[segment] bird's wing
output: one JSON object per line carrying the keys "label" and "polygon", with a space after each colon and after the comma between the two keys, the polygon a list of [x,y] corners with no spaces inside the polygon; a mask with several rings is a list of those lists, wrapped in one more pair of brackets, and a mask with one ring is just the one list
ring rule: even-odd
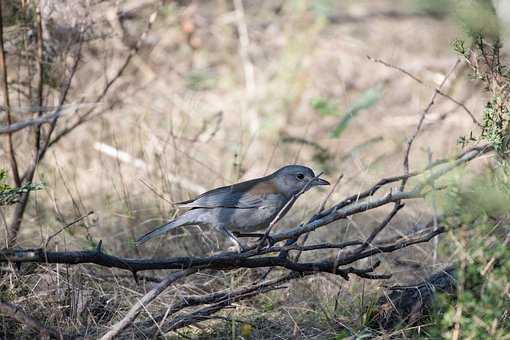
{"label": "bird's wing", "polygon": [[269,180],[265,181],[261,181],[261,178],[224,187],[217,188],[202,194],[194,199],[177,203],[177,205],[187,208],[216,208],[220,207],[229,208],[258,208],[264,205],[266,196],[273,194],[278,194],[276,187]]}

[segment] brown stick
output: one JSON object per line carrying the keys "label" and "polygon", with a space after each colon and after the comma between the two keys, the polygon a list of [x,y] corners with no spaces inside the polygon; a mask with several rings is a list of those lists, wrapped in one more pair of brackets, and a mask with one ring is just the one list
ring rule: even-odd
{"label": "brown stick", "polygon": [[199,269],[189,269],[187,270],[174,273],[167,276],[164,280],[157,284],[134,305],[131,308],[124,318],[111,327],[109,331],[101,337],[101,340],[109,340],[114,338],[122,331],[131,324],[138,316],[142,310],[156,298],[167,288],[176,281],[182,278],[190,275],[196,272]]}
{"label": "brown stick", "polygon": [[[41,7],[41,2],[36,7],[36,18],[37,40],[37,98],[38,105],[41,109],[43,106],[44,97],[43,99],[44,81],[44,71],[43,34],[42,24]],[[38,125],[35,129],[35,150],[33,163],[37,163],[39,155],[41,144],[40,146],[41,136],[41,125]],[[39,119],[42,115],[42,110],[37,110],[37,116]]]}
{"label": "brown stick", "polygon": [[[201,305],[211,305],[222,304],[223,308],[232,303],[261,293],[280,288],[283,283],[306,276],[311,274],[304,274],[292,272],[279,277],[262,282],[255,285],[251,284],[237,289],[220,291],[202,295],[183,296],[163,313],[155,316],[152,319],[142,322],[143,328],[152,326],[155,321],[160,324],[153,327],[148,333],[152,334],[151,338],[154,337],[154,333],[160,329],[162,329],[167,332],[189,325],[188,321],[192,320],[197,321],[198,318],[194,318],[192,314],[187,314],[182,318],[179,316],[165,322],[167,318],[184,309],[189,307]],[[206,314],[212,315],[216,310]],[[203,316],[203,313],[196,313],[200,315]],[[167,326],[163,326],[166,322]]]}

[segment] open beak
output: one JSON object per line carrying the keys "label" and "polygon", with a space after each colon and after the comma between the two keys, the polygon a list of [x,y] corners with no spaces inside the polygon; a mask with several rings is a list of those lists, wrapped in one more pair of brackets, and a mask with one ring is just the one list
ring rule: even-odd
{"label": "open beak", "polygon": [[315,178],[313,184],[316,185],[329,185],[331,184],[327,181],[321,178]]}

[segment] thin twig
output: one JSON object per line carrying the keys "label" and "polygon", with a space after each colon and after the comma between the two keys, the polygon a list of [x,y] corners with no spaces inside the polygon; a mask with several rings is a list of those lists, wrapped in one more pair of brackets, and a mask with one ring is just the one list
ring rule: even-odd
{"label": "thin twig", "polygon": [[[368,59],[376,63],[379,63],[385,66],[396,70],[404,74],[417,82],[422,85],[425,85],[424,81],[414,75],[408,71],[403,68],[389,63],[381,59],[371,57],[371,56],[367,55],[367,59]],[[469,116],[475,125],[482,127],[482,126],[475,117],[473,113],[469,110],[465,104],[457,100],[451,96],[445,93],[439,88],[435,87],[435,91],[440,95],[448,99],[454,103],[462,108]],[[431,86],[426,86],[429,87]]]}
{"label": "thin twig", "polygon": [[[423,181],[418,184],[410,191],[398,191],[390,192],[379,198],[369,200],[359,201],[355,200],[348,204],[343,201],[325,211],[313,221],[309,223],[271,235],[271,239],[275,242],[287,239],[292,239],[304,233],[315,230],[336,220],[385,205],[389,203],[395,203],[403,200],[419,198],[424,196],[423,190],[431,183],[450,171],[492,150],[491,146],[483,145],[485,146],[476,147],[466,151],[448,163],[438,162],[437,166],[415,174],[416,177],[419,173],[423,177]],[[376,188],[370,188],[368,192],[372,191]],[[409,176],[402,176],[408,179]]]}
{"label": "thin twig", "polygon": [[87,213],[87,214],[80,217],[67,224],[61,228],[56,232],[48,237],[45,243],[44,248],[45,249],[49,248],[48,247],[49,242],[55,237],[63,231],[70,227],[71,226],[77,223],[94,213],[95,212],[91,211]]}
{"label": "thin twig", "polygon": [[161,194],[152,186],[148,183],[143,180],[144,179],[139,179],[142,184],[144,185],[155,194],[155,195],[163,200],[172,206],[176,205]]}
{"label": "thin twig", "polygon": [[[409,169],[409,159],[411,148],[421,129],[426,116],[430,111],[435,102],[435,100],[439,92],[455,69],[460,62],[458,58],[455,63],[445,76],[439,87],[435,89],[433,94],[427,106],[421,115],[417,125],[413,134],[407,141],[407,146],[405,152],[403,164],[404,174],[405,176],[410,174]],[[400,187],[400,191],[404,190],[408,177],[402,179]]]}
{"label": "thin twig", "polygon": [[[44,156],[49,146],[49,142],[60,115],[55,115],[50,124],[50,128],[46,134],[45,140],[43,144],[40,143],[40,134],[41,126],[36,124],[36,142],[34,154],[32,161],[23,174],[21,178],[21,182],[31,182],[34,177],[38,164]],[[8,242],[9,246],[13,246],[16,241],[28,201],[30,193],[30,190],[22,194],[19,201],[15,207],[9,229]],[[69,78],[61,87],[62,88],[59,104],[55,112],[60,112],[64,105],[73,79],[81,59],[81,54],[82,38],[80,33],[79,47],[71,71]],[[40,83],[41,88],[39,103],[39,114],[42,113],[42,93],[43,79],[40,77]],[[43,67],[42,58],[40,61],[40,67]],[[42,43],[42,31],[41,34],[41,45]],[[40,114],[38,118],[41,118]]]}
{"label": "thin twig", "polygon": [[[107,82],[97,97],[95,101],[100,103],[106,96],[112,87],[122,76],[134,57],[139,51],[143,42],[149,33],[157,17],[158,11],[154,11],[149,17],[146,28],[137,41],[133,48],[131,48],[123,63],[117,70],[111,79],[107,81]],[[53,137],[52,141],[49,141],[48,146],[52,146],[69,133],[82,124],[87,121],[88,117],[94,112],[94,108],[87,111],[83,114],[73,123],[65,128]]]}
{"label": "thin twig", "polygon": [[[44,83],[44,59],[43,46],[44,42],[43,38],[42,19],[41,8],[42,4],[41,2],[38,4],[36,4],[36,21],[37,43],[37,58],[36,62],[37,68],[37,95],[36,93],[37,105],[42,108],[44,99],[43,97]],[[41,146],[41,125],[37,125],[35,129],[35,149],[34,158],[33,162],[37,164]],[[37,113],[37,117],[40,118],[44,112],[41,109]]]}
{"label": "thin twig", "polygon": [[275,224],[281,219],[292,206],[299,197],[310,188],[314,181],[320,177],[324,173],[321,172],[313,178],[309,180],[303,188],[297,193],[293,195],[279,211],[270,223],[258,245],[257,249],[259,251],[266,241]]}
{"label": "thin twig", "polygon": [[[329,199],[338,186],[344,175],[340,174],[337,178],[336,182],[323,200],[317,212],[314,216],[318,216],[319,215],[324,211],[325,207],[326,204]],[[311,233],[306,233],[303,238],[301,242],[299,243],[301,247],[304,247],[307,241],[310,234]],[[299,261],[300,255],[301,257],[302,252],[303,251],[299,250],[298,251],[295,257],[294,256],[294,261]],[[280,256],[283,256],[285,254],[280,253]],[[314,217],[311,218],[310,221],[312,221]]]}
{"label": "thin twig", "polygon": [[[175,325],[180,319],[179,317],[166,321],[168,317],[173,315],[186,308],[201,305],[208,305],[221,303],[225,303],[225,306],[242,299],[252,296],[274,289],[278,289],[280,285],[291,280],[311,275],[292,272],[274,279],[264,281],[255,285],[248,285],[243,287],[214,292],[202,295],[191,295],[179,297],[165,312],[155,316],[153,319],[142,322],[142,328],[148,327],[156,321],[158,325],[152,327],[153,331],[148,332],[154,336],[154,332],[163,328],[167,331],[171,328],[176,329],[180,327],[170,327],[171,324]],[[167,326],[164,325],[166,322]]]}
{"label": "thin twig", "polygon": [[177,272],[168,275],[164,280],[157,284],[134,305],[131,308],[127,314],[118,322],[111,327],[109,331],[102,336],[100,340],[109,340],[114,338],[122,331],[130,325],[138,316],[143,309],[168,288],[172,284],[176,281],[182,278],[190,275],[196,272],[199,269],[189,269]]}
{"label": "thin twig", "polygon": [[403,68],[389,63],[381,59],[375,58],[369,55],[366,55],[367,59],[376,63],[379,63],[389,68],[395,69],[396,70],[406,75],[420,84],[425,84],[422,80],[415,76],[411,73]]}
{"label": "thin twig", "polygon": [[355,250],[355,253],[358,253],[362,251],[368,247],[382,230],[386,227],[393,218],[398,212],[398,211],[404,207],[404,204],[397,202],[399,203],[395,203],[395,205],[393,209],[389,214],[372,232],[362,245]]}

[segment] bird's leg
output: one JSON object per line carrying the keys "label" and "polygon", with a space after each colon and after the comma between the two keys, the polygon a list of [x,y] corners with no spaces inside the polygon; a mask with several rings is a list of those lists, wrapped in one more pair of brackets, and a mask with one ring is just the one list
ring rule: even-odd
{"label": "bird's leg", "polygon": [[258,240],[259,243],[263,242],[265,243],[267,242],[268,247],[272,247],[276,242],[271,236],[263,234],[263,235],[260,236]]}
{"label": "bird's leg", "polygon": [[241,253],[244,249],[243,245],[241,243],[227,227],[223,226],[221,226],[220,229],[226,234],[228,238],[236,244],[237,252]]}

